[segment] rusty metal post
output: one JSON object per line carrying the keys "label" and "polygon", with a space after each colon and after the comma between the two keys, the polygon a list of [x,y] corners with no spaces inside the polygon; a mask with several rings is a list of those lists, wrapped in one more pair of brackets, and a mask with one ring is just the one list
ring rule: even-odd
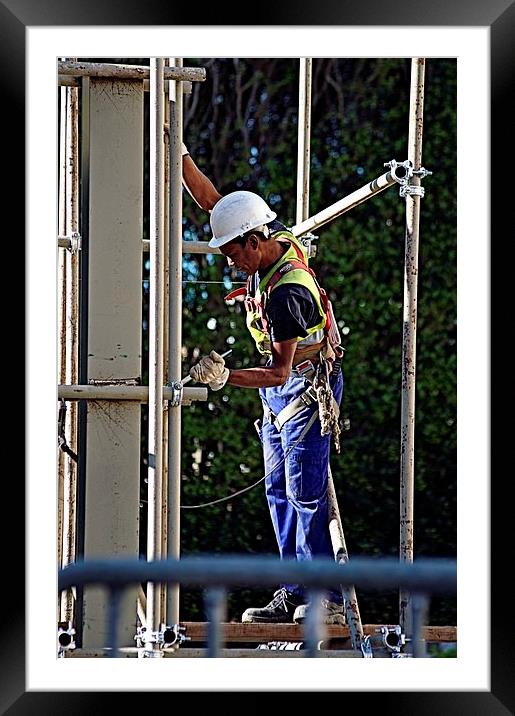
{"label": "rusty metal post", "polygon": [[299,95],[298,136],[297,194],[296,213],[296,223],[299,224],[308,218],[309,212],[310,153],[311,107],[312,67],[312,58],[300,58]]}
{"label": "rusty metal post", "polygon": [[[65,61],[58,62],[58,69],[59,77],[85,77],[106,78],[116,80],[142,80],[151,78],[152,71],[149,67],[143,66],[130,65],[106,63],[85,63]],[[168,80],[205,81],[206,77],[206,72],[205,68],[176,68],[168,67],[163,69],[163,76]]]}
{"label": "rusty metal post", "polygon": [[[413,513],[414,491],[414,439],[415,417],[416,353],[418,258],[420,203],[421,196],[414,193],[406,193],[406,228],[405,251],[402,362],[401,436],[400,465],[400,562],[413,563]],[[408,160],[412,163],[414,172],[420,170],[422,153],[425,58],[412,58],[408,150]],[[400,624],[405,634],[411,635],[412,629],[411,604],[410,594],[405,590],[400,590]],[[420,177],[415,174],[412,178],[413,186],[420,187]]]}
{"label": "rusty metal post", "polygon": [[[150,76],[151,84],[150,111],[150,296],[149,343],[149,420],[148,459],[148,509],[147,558],[150,562],[161,558],[162,532],[163,411],[163,388],[164,270],[164,136],[164,59],[151,57]],[[149,636],[159,631],[161,622],[160,584],[149,582],[147,586],[147,610],[146,623]],[[155,651],[155,644],[150,640],[145,644],[150,653]]]}

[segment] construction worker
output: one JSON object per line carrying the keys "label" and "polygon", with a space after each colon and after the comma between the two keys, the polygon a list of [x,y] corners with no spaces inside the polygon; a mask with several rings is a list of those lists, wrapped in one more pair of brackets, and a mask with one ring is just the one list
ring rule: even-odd
{"label": "construction worker", "polygon": [[[213,351],[190,369],[191,377],[217,391],[227,385],[258,389],[263,405],[263,420],[259,430],[266,472],[265,487],[271,517],[281,558],[303,560],[321,556],[334,559],[328,525],[328,507],[327,488],[331,431],[322,434],[321,419],[338,434],[337,413],[343,390],[339,338],[328,300],[308,266],[306,250],[302,243],[276,219],[276,215],[261,197],[251,192],[236,191],[221,197],[189,157],[189,176],[183,175],[184,182],[199,205],[211,211],[210,222],[213,236],[208,246],[219,249],[227,258],[229,265],[247,273],[247,286],[229,294],[228,299],[244,291],[248,326],[259,352],[268,358],[266,365],[243,369],[229,369],[220,355]],[[247,609],[242,616],[242,622],[265,623],[303,622],[309,607],[302,584],[281,584],[265,607]],[[318,607],[326,624],[344,624],[342,591],[337,587],[327,591]],[[324,407],[327,414],[318,409],[321,394],[325,396]]]}

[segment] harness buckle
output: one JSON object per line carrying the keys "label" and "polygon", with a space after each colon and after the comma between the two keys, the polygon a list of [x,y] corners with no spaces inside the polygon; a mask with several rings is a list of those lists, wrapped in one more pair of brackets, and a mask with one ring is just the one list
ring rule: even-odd
{"label": "harness buckle", "polygon": [[301,377],[311,373],[315,371],[315,367],[311,360],[307,359],[295,365],[294,369]]}
{"label": "harness buckle", "polygon": [[300,397],[303,402],[308,406],[313,402],[317,401],[317,393],[312,384],[306,390]]}

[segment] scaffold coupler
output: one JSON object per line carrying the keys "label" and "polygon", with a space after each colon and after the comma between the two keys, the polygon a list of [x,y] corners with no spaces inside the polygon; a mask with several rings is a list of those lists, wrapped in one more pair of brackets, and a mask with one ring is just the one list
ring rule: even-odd
{"label": "scaffold coupler", "polygon": [[66,652],[76,648],[75,637],[76,632],[71,622],[60,622],[58,626],[57,640],[58,652],[58,658],[64,658]]}
{"label": "scaffold coupler", "polygon": [[399,195],[404,198],[408,196],[418,196],[423,197],[425,193],[424,187],[410,183],[410,180],[415,176],[423,179],[427,176],[432,175],[433,172],[428,170],[423,167],[417,170],[413,170],[413,164],[409,159],[402,162],[398,162],[394,159],[383,164],[385,167],[389,167],[392,176],[396,182],[400,184]]}
{"label": "scaffold coupler", "polygon": [[138,657],[143,658],[162,657],[165,650],[176,651],[183,642],[192,640],[184,634],[186,628],[177,624],[169,625],[161,624],[160,630],[156,631],[147,630],[146,627],[138,627],[137,632],[134,638],[138,649]]}
{"label": "scaffold coupler", "polygon": [[402,651],[407,641],[400,625],[391,627],[383,626],[375,630],[375,635],[366,635],[363,640],[361,646],[361,650],[364,658],[374,658],[374,649],[380,649],[382,653],[387,652],[393,658],[412,656]]}

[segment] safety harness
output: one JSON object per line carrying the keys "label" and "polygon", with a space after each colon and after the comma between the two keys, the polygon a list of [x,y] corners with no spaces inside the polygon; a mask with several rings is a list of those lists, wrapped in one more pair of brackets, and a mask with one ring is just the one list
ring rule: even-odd
{"label": "safety harness", "polygon": [[[321,425],[321,435],[332,434],[335,442],[335,451],[340,452],[339,435],[341,431],[339,424],[339,406],[333,395],[330,383],[329,363],[322,356],[318,365],[314,366],[312,362],[307,360],[297,365],[294,371],[306,380],[309,384],[305,391],[281,410],[276,416],[267,405],[263,404],[265,418],[280,432],[285,424],[300,412],[314,403],[318,403],[318,415]],[[341,357],[336,359],[333,366],[332,375],[337,374],[341,368]],[[317,413],[315,410],[309,422],[309,428],[316,419]]]}
{"label": "safety harness", "polygon": [[304,247],[290,231],[280,231],[272,234],[272,239],[288,246],[287,250],[260,282],[258,286],[253,288],[254,274],[248,277],[246,286],[232,291],[225,297],[225,301],[244,296],[247,316],[247,326],[255,341],[258,351],[265,355],[271,355],[271,345],[265,309],[271,293],[275,287],[289,283],[300,285],[308,289],[313,297],[320,316],[320,321],[315,325],[306,329],[308,335],[296,338],[299,344],[296,354],[300,357],[318,344],[329,342],[333,349],[340,346],[341,340],[330,302],[325,290],[319,285],[314,272],[308,265],[308,259]]}
{"label": "safety harness", "polygon": [[[340,451],[339,438],[340,428],[338,423],[339,407],[333,396],[329,380],[330,374],[335,375],[340,371],[343,354],[340,336],[329,298],[323,288],[319,285],[314,272],[308,265],[308,259],[304,247],[290,231],[279,231],[272,235],[273,240],[289,245],[285,253],[252,291],[253,276],[248,277],[246,287],[234,290],[226,296],[225,301],[244,295],[248,328],[260,353],[271,356],[271,343],[265,311],[271,292],[276,286],[288,283],[300,284],[310,290],[320,315],[320,321],[314,326],[307,329],[307,337],[297,337],[298,345],[294,358],[305,358],[294,365],[293,371],[309,383],[307,389],[276,415],[265,404],[264,411],[266,419],[280,431],[284,425],[302,410],[317,402],[321,424],[321,434],[333,433],[336,449]],[[316,355],[318,359],[318,366],[312,362]],[[309,423],[315,421],[316,411]]]}

